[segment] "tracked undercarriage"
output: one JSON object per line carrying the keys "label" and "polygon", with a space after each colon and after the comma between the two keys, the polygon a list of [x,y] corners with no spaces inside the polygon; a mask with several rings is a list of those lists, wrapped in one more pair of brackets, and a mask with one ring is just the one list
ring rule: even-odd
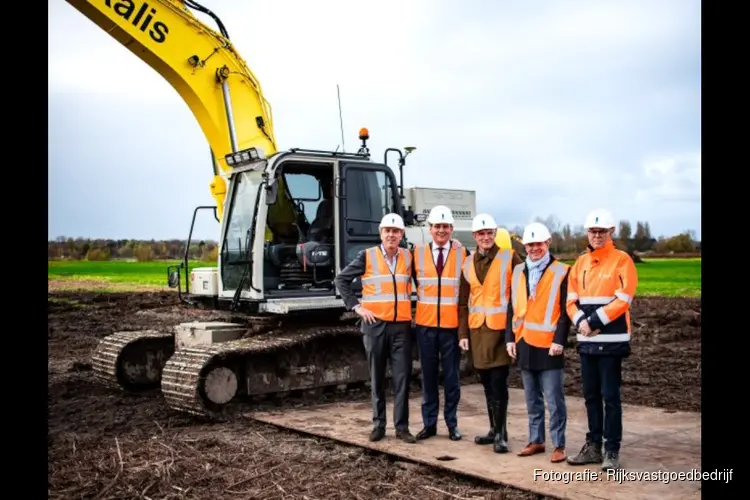
{"label": "tracked undercarriage", "polygon": [[227,404],[255,396],[360,383],[369,380],[368,365],[359,327],[351,320],[317,321],[311,327],[309,314],[304,324],[292,318],[245,317],[243,323],[206,322],[186,323],[177,326],[173,332],[152,330],[114,333],[101,341],[93,357],[93,370],[98,379],[107,385],[133,391],[161,386],[161,391],[169,406],[177,411],[220,419]]}
{"label": "tracked undercarriage", "polygon": [[179,349],[164,367],[161,387],[163,395],[172,408],[192,414],[221,417],[222,407],[234,399],[266,394],[333,386],[368,380],[369,372],[360,333],[355,326],[339,326],[280,332],[274,331],[251,337],[204,347],[186,347]]}
{"label": "tracked undercarriage", "polygon": [[[111,387],[132,391],[161,387],[161,392],[170,408],[180,412],[220,420],[232,404],[258,396],[354,385],[369,381],[368,364],[360,330],[353,319],[332,318],[328,321],[319,320],[311,327],[309,312],[303,322],[301,318],[255,317],[233,317],[233,322],[196,322],[179,324],[174,330],[117,332],[103,339],[93,355],[93,370],[98,380]],[[466,358],[461,363],[462,375],[471,369]],[[417,360],[413,366],[413,376],[419,376],[420,368]],[[413,345],[412,356],[417,359],[417,348]],[[390,379],[390,365],[386,374]]]}
{"label": "tracked undercarriage", "polygon": [[93,372],[98,381],[110,387],[131,390],[139,390],[153,388],[159,385],[163,368],[168,359],[173,355],[175,348],[174,333],[167,331],[148,330],[144,331],[133,331],[117,332],[102,339],[96,349],[92,357],[92,364]]}

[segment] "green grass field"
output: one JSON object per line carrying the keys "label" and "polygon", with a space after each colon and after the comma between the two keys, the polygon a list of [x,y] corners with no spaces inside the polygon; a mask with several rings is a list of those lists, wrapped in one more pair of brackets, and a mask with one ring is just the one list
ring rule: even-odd
{"label": "green grass field", "polygon": [[[642,296],[670,296],[701,297],[701,258],[657,258],[655,259],[644,259],[643,263],[637,265],[639,283],[636,294]],[[574,261],[564,261],[572,265]]]}
{"label": "green grass field", "polygon": [[[48,280],[53,280],[58,288],[95,288],[116,291],[158,288],[166,288],[167,278],[167,266],[178,263],[171,261],[143,262],[131,262],[111,261],[99,262],[77,261],[49,261],[48,266]],[[638,295],[690,296],[697,297],[701,296],[701,259],[696,258],[688,259],[650,259],[638,265],[639,280]],[[190,268],[201,267],[209,267],[214,264],[199,262],[190,262]]]}
{"label": "green grass field", "polygon": [[637,295],[687,296],[694,297],[701,297],[701,258],[668,259],[651,259],[637,265],[639,280]]}
{"label": "green grass field", "polygon": [[[147,289],[167,288],[167,268],[171,265],[179,264],[181,261],[163,261],[141,262],[119,261],[48,261],[48,280],[55,280],[57,288],[76,289],[96,288],[105,291],[117,291]],[[199,267],[215,267],[215,263],[196,262],[190,262],[190,270]]]}

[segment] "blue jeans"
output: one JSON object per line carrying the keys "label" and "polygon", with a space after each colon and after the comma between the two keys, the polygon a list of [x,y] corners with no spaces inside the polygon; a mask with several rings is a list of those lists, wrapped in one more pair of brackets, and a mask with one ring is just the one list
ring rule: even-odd
{"label": "blue jeans", "polygon": [[448,428],[453,428],[457,426],[457,410],[460,398],[460,382],[459,378],[460,352],[458,345],[457,329],[432,328],[417,325],[416,330],[416,337],[419,353],[422,381],[422,417],[425,428],[437,425],[439,402],[439,364],[442,364],[444,390],[445,394],[444,419]]}
{"label": "blue jeans", "polygon": [[521,370],[528,415],[529,437],[529,443],[540,444],[545,443],[545,407],[544,400],[546,399],[550,414],[550,435],[554,448],[565,447],[565,433],[567,417],[563,378],[564,371],[560,369],[535,371]]}

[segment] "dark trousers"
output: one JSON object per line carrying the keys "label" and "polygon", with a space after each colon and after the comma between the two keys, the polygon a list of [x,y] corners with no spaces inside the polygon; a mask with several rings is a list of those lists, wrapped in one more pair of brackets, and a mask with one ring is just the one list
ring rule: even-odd
{"label": "dark trousers", "polygon": [[587,440],[600,445],[604,439],[604,447],[605,451],[619,452],[622,435],[622,412],[620,391],[621,387],[621,368],[622,358],[618,356],[580,354],[583,393],[588,419],[588,427]]}
{"label": "dark trousers", "polygon": [[371,381],[371,389],[373,412],[373,423],[375,427],[386,428],[386,411],[385,382],[387,363],[390,362],[394,395],[394,427],[398,430],[408,430],[409,424],[409,408],[408,403],[409,389],[412,367],[411,326],[408,322],[402,323],[387,323],[382,331],[373,334],[367,333],[362,336],[368,359]]}
{"label": "dark trousers", "polygon": [[421,368],[422,386],[422,416],[424,427],[437,426],[439,402],[439,367],[442,363],[444,394],[445,398],[444,409],[444,419],[448,428],[455,428],[457,424],[457,410],[460,398],[460,382],[459,377],[460,361],[457,328],[451,329],[416,326],[416,337]]}
{"label": "dark trousers", "polygon": [[485,394],[488,404],[493,404],[493,402],[500,403],[507,405],[508,399],[508,378],[510,366],[506,365],[487,369],[477,369]]}

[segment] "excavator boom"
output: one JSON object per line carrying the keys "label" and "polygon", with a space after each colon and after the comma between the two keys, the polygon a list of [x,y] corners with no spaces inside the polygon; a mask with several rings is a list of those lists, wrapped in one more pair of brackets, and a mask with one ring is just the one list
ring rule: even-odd
{"label": "excavator boom", "polygon": [[[220,173],[229,170],[224,155],[252,147],[261,148],[264,154],[269,156],[277,151],[270,106],[264,97],[259,83],[242,58],[234,49],[222,24],[210,11],[192,0],[65,0],[164,77],[177,91],[192,111],[209,143],[214,159],[214,176],[210,185],[211,192],[216,202],[218,218],[222,219],[227,183]],[[187,7],[209,14],[218,21],[221,33],[212,30],[193,15]]]}
{"label": "excavator boom", "polygon": [[[180,286],[179,268],[192,283],[191,304],[207,304],[221,321],[181,323],[175,330],[118,331],[102,339],[92,357],[93,372],[105,384],[133,390],[159,385],[168,406],[179,411],[221,419],[234,401],[246,401],[261,395],[356,386],[369,379],[368,362],[355,316],[345,311],[331,278],[362,249],[379,243],[378,220],[387,212],[403,212],[395,177],[389,165],[372,162],[366,144],[370,131],[360,129],[361,148],[357,153],[294,148],[278,154],[269,106],[255,77],[230,42],[222,22],[210,11],[193,0],[65,0],[155,70],[173,86],[192,111],[211,147],[214,175],[210,190],[216,201],[217,217],[222,221],[218,267],[189,269],[187,261],[169,274],[170,286]],[[218,25],[218,33],[199,21],[190,10],[210,15]],[[305,213],[304,204],[319,202],[315,216]],[[403,168],[405,155],[401,154],[399,165]]]}

